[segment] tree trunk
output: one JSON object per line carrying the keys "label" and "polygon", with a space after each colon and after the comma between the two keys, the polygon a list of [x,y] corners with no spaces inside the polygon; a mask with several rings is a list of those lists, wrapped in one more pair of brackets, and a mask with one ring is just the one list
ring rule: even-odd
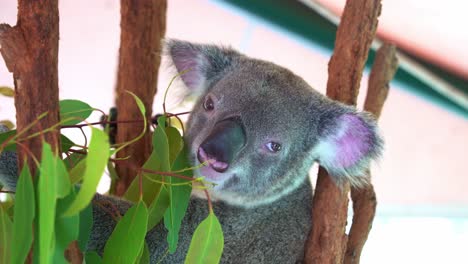
{"label": "tree trunk", "polygon": [[[163,0],[139,1],[121,0],[121,37],[118,74],[117,81],[117,98],[116,103],[118,111],[118,121],[125,120],[136,120],[141,119],[141,114],[134,100],[126,91],[131,91],[141,99],[146,109],[146,119],[151,120],[153,100],[156,93],[158,71],[160,63],[161,40],[165,34],[167,1]],[[151,138],[149,130],[143,138],[125,148],[116,155],[120,158],[128,158],[127,162],[141,167],[151,152]],[[138,136],[143,131],[143,124],[129,124],[119,123],[116,138],[117,143],[126,142]],[[123,195],[135,176],[135,171],[126,166],[117,165],[116,169],[120,178],[117,182],[115,194],[119,196]]]}
{"label": "tree trunk", "polygon": [[[20,167],[22,167],[24,157],[32,155],[40,160],[43,140],[52,145],[53,150],[58,151],[60,138],[58,130],[46,133],[42,136],[26,140],[21,140],[29,136],[59,123],[58,82],[58,55],[59,23],[58,0],[46,0],[42,1],[30,0],[19,0],[17,25],[13,27],[6,24],[0,24],[0,37],[1,53],[9,71],[13,73],[15,88],[16,123],[18,133],[26,132],[17,139],[22,142],[18,146],[18,155]],[[36,170],[34,162],[29,158],[29,163],[33,176]],[[44,113],[48,114],[38,122],[38,117]],[[28,130],[29,125],[36,123]]]}
{"label": "tree trunk", "polygon": [[[368,56],[368,52],[376,31],[377,21],[381,8],[380,0],[347,0],[345,8],[337,32],[334,52],[330,61],[328,72],[327,95],[331,98],[355,106],[363,69]],[[321,166],[319,173],[313,201],[313,223],[305,251],[305,263],[343,263],[347,240],[345,232],[347,215],[349,184],[337,187],[326,171]]]}
{"label": "tree trunk", "polygon": [[[6,24],[0,24],[0,50],[9,71],[13,73],[15,90],[16,123],[18,136],[18,156],[20,169],[24,165],[26,157],[31,155],[40,161],[42,150],[42,142],[47,142],[56,153],[60,153],[60,133],[58,128],[31,139],[25,139],[30,135],[59,124],[58,58],[59,20],[58,0],[19,0],[18,9],[17,24],[13,27]],[[71,257],[72,263],[82,263],[82,256],[75,240],[66,251]],[[36,175],[37,170],[36,165],[29,156],[28,161],[32,177]],[[32,263],[31,251],[26,262]],[[38,119],[43,113],[47,114],[39,120]]]}
{"label": "tree trunk", "polygon": [[[353,202],[353,220],[349,235],[345,259],[345,264],[354,264],[359,263],[362,250],[371,229],[376,210],[377,201],[375,192],[372,184],[360,189],[351,188],[351,195]],[[368,90],[365,102],[364,109],[374,114],[377,120],[379,118],[385,101],[387,97],[389,89],[389,83],[396,72],[398,66],[398,62],[396,56],[396,47],[389,44],[384,44],[377,52],[373,67],[369,79]],[[366,171],[370,179],[371,177],[370,172]]]}

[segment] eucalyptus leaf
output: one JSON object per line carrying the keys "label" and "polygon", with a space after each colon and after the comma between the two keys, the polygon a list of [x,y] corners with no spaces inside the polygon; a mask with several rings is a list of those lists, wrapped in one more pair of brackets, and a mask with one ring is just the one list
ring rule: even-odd
{"label": "eucalyptus leaf", "polygon": [[79,212],[85,208],[91,201],[97,189],[99,181],[105,170],[109,157],[109,145],[108,136],[102,131],[92,127],[92,136],[88,150],[88,154],[85,160],[85,164],[86,166],[83,178],[83,182],[76,198],[64,214],[66,216],[70,216]]}
{"label": "eucalyptus leaf", "polygon": [[[0,146],[4,144],[4,142],[13,136],[17,135],[16,134],[16,130],[11,130],[6,132],[0,133]],[[3,150],[4,151],[16,151],[16,143],[12,142],[9,142],[5,147]]]}
{"label": "eucalyptus leaf", "polygon": [[0,94],[7,97],[14,97],[14,89],[10,87],[4,86],[0,86]]}
{"label": "eucalyptus leaf", "polygon": [[165,212],[169,205],[169,194],[165,186],[162,186],[159,190],[159,192],[149,207],[148,212],[149,210],[148,221],[148,231],[155,227],[161,220],[164,216]]}
{"label": "eucalyptus leaf", "polygon": [[53,263],[68,263],[64,257],[64,252],[72,241],[77,240],[79,231],[80,223],[80,216],[78,215],[66,216],[68,217],[62,216],[63,212],[67,209],[76,197],[75,191],[71,191],[67,196],[62,199],[57,200],[57,210],[55,222],[55,230],[56,242],[55,246],[54,259]]}
{"label": "eucalyptus leaf", "polygon": [[[141,176],[142,177],[143,197],[144,202],[149,205],[149,217],[148,228],[150,229],[156,225],[162,218],[169,203],[169,194],[164,189],[161,183],[165,178],[161,176],[143,172]],[[169,153],[169,143],[165,131],[165,120],[167,119],[163,116],[158,119],[158,126],[153,133],[152,138],[153,150],[150,156],[143,166],[143,168],[155,171],[162,171],[167,172],[170,170]],[[124,196],[128,200],[135,202],[139,201],[139,176],[134,179]]]}
{"label": "eucalyptus leaf", "polygon": [[[70,139],[63,135],[61,135],[61,146],[62,152],[64,152],[68,151],[71,147],[75,145]],[[17,131],[15,130],[11,130],[3,133],[0,133],[0,145],[2,145],[5,141],[6,140],[13,136],[15,136]],[[9,151],[16,151],[16,144],[13,140],[12,142],[8,143],[4,149],[4,150]]]}
{"label": "eucalyptus leaf", "polygon": [[6,126],[9,130],[12,130],[15,126],[15,125],[12,121],[8,120],[0,120],[0,125]]}
{"label": "eucalyptus leaf", "polygon": [[81,180],[82,180],[86,171],[87,161],[87,157],[85,157],[77,163],[70,171],[70,180],[72,184],[76,184]]}
{"label": "eucalyptus leaf", "polygon": [[131,207],[117,224],[117,225],[111,235],[104,248],[103,259],[103,263],[115,264],[116,263],[134,263],[144,245],[147,226],[148,211],[144,202],[141,201]]}
{"label": "eucalyptus leaf", "polygon": [[[87,156],[80,153],[72,153],[69,155],[63,160],[70,174],[71,170],[75,167],[76,167],[78,163],[86,157]],[[70,177],[71,179],[71,176]]]}
{"label": "eucalyptus leaf", "polygon": [[143,264],[150,264],[150,260],[149,249],[147,244],[145,240],[145,242],[144,245],[140,253],[136,262],[136,263]]}
{"label": "eucalyptus leaf", "polygon": [[184,144],[183,139],[178,130],[174,127],[169,126],[171,127],[166,127],[165,131],[167,136],[169,147],[169,161],[171,165],[172,165],[178,155],[183,148]]}
{"label": "eucalyptus leaf", "polygon": [[90,203],[85,209],[80,212],[79,221],[79,229],[78,242],[78,246],[83,253],[86,249],[86,247],[90,238],[91,233],[93,224],[93,212],[92,203]]}
{"label": "eucalyptus leaf", "polygon": [[86,119],[92,114],[93,108],[88,104],[78,100],[62,100],[59,102],[60,112],[60,120],[68,120],[65,122],[61,125],[74,125],[80,123]]}
{"label": "eucalyptus leaf", "polygon": [[97,253],[98,252],[92,251],[94,252],[86,252],[85,256],[85,260],[86,264],[100,264],[102,263],[102,259],[101,258]]}
{"label": "eucalyptus leaf", "polygon": [[13,225],[2,204],[0,204],[0,256],[0,260],[4,263],[8,263],[10,258],[11,251],[10,246],[11,248],[12,226]]}
{"label": "eucalyptus leaf", "polygon": [[153,147],[153,151],[161,163],[161,171],[170,171],[170,158],[169,156],[170,150],[169,142],[165,130],[166,116],[160,116],[157,121],[158,125],[153,134],[152,141]]}
{"label": "eucalyptus leaf", "polygon": [[33,231],[32,227],[35,214],[35,193],[31,175],[28,166],[24,166],[20,174],[16,187],[14,211],[13,234],[11,242],[11,263],[24,263],[29,252],[33,239]]}
{"label": "eucalyptus leaf", "polygon": [[71,147],[75,146],[75,143],[69,139],[69,138],[62,134],[61,137],[61,151],[64,152],[68,151]]}
{"label": "eucalyptus leaf", "polygon": [[113,163],[110,160],[107,165],[107,169],[109,173],[109,176],[111,180],[111,182],[109,190],[109,194],[113,195],[114,194],[115,194],[116,189],[116,185],[119,178],[115,167]]}
{"label": "eucalyptus leaf", "polygon": [[66,196],[70,193],[71,189],[71,184],[68,172],[66,167],[63,161],[57,157],[54,157],[56,166],[57,174],[56,180],[57,192],[57,198],[62,198]]}
{"label": "eucalyptus leaf", "polygon": [[38,181],[38,187],[37,191],[38,195],[38,204],[39,210],[38,215],[39,221],[38,232],[39,236],[38,239],[39,243],[38,254],[40,263],[48,263],[50,262],[55,243],[54,238],[54,226],[56,209],[57,189],[57,176],[58,178],[57,160],[52,153],[51,146],[43,141],[42,160],[40,166],[40,175]]}
{"label": "eucalyptus leaf", "polygon": [[[189,203],[191,191],[192,190],[191,186],[186,179],[182,179],[177,177],[166,177],[167,185],[170,201],[169,206],[164,215],[164,223],[168,232],[167,239],[169,246],[169,253],[175,253],[177,246],[181,224]],[[190,167],[186,147],[179,154],[174,163],[171,171],[179,171],[184,169]],[[185,170],[179,174],[189,177],[193,177],[191,170]],[[182,183],[186,183],[188,184],[180,184]]]}
{"label": "eucalyptus leaf", "polygon": [[224,239],[221,225],[219,221],[212,211],[211,211],[206,219],[202,221],[196,229],[192,238],[187,255],[185,260],[185,264],[218,264],[222,255],[224,244]]}

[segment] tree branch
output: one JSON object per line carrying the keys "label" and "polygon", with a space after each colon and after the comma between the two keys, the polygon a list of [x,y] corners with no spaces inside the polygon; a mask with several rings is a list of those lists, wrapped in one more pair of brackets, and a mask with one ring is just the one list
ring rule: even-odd
{"label": "tree branch", "polygon": [[[360,189],[351,188],[351,195],[353,202],[353,220],[348,239],[346,254],[344,263],[349,264],[359,263],[362,250],[370,232],[375,214],[377,202],[375,192],[372,184]],[[385,101],[387,97],[389,89],[389,83],[395,74],[398,67],[398,62],[396,56],[396,46],[388,44],[383,44],[379,49],[376,56],[369,79],[368,90],[364,107],[365,110],[373,113],[377,119],[379,118]],[[367,171],[369,178],[371,177],[369,171]]]}
{"label": "tree branch", "polygon": [[[143,101],[146,110],[146,120],[151,120],[153,100],[156,93],[158,71],[160,63],[161,40],[165,34],[166,24],[166,14],[167,4],[166,0],[137,1],[121,0],[121,37],[117,83],[117,98],[116,103],[118,111],[118,121],[141,119],[140,112],[132,97],[125,92],[130,91],[134,93]],[[118,158],[130,157],[127,161],[137,166],[142,166],[151,153],[151,142],[150,131],[143,138],[116,154]],[[126,142],[138,136],[143,128],[143,124],[127,124],[119,123],[116,139],[117,143]],[[122,196],[136,175],[128,168],[117,165],[116,169],[120,178],[116,184],[116,195]]]}
{"label": "tree branch", "polygon": [[[334,52],[330,61],[328,70],[329,76],[327,87],[327,95],[331,98],[355,106],[363,69],[368,55],[368,51],[374,37],[381,8],[380,0],[347,0],[345,8],[337,32]],[[335,184],[324,168],[320,167],[313,202],[313,223],[305,251],[305,263],[343,263],[346,247],[347,237],[345,233],[347,214],[349,184],[347,183],[340,187]]]}

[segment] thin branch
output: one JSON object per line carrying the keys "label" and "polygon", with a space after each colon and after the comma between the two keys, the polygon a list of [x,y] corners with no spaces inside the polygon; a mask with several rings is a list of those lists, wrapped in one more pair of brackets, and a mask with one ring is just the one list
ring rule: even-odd
{"label": "thin branch", "polygon": [[[350,105],[356,105],[356,101],[363,69],[367,58],[369,49],[377,27],[377,19],[380,14],[381,7],[380,0],[347,0],[337,32],[334,52],[330,60],[328,70],[329,78],[327,84],[327,95],[331,98]],[[313,202],[312,225],[305,251],[305,263],[343,263],[346,248],[347,238],[345,231],[347,216],[349,182],[340,187],[336,185],[324,168],[320,166]]]}
{"label": "thin branch", "polygon": [[[372,184],[360,189],[352,188],[351,193],[353,204],[353,220],[348,239],[346,254],[344,264],[355,264],[359,263],[362,250],[370,232],[375,214],[377,203],[376,195]],[[365,110],[373,113],[377,119],[379,118],[389,91],[389,83],[395,74],[398,67],[398,62],[396,56],[396,46],[385,43],[378,51],[372,69],[369,79],[369,85],[364,107]],[[367,175],[371,178],[368,170]]]}

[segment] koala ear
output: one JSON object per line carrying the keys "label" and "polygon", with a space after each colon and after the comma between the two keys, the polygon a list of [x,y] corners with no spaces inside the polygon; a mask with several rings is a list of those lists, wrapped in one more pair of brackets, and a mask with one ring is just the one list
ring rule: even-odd
{"label": "koala ear", "polygon": [[369,113],[363,112],[356,112],[350,108],[339,106],[344,111],[339,111],[331,114],[329,113],[321,117],[318,142],[314,149],[315,156],[318,161],[330,174],[339,183],[346,179],[354,186],[363,186],[368,180],[365,172],[369,167],[370,161],[377,159],[381,154],[383,146],[383,141],[378,133],[374,118]]}
{"label": "koala ear", "polygon": [[173,64],[179,73],[186,72],[180,76],[187,87],[193,92],[201,92],[209,86],[212,81],[217,79],[232,63],[234,58],[241,55],[230,48],[219,47],[214,45],[208,45],[196,44],[184,41],[176,40],[165,40],[165,46],[166,52],[172,59]]}

